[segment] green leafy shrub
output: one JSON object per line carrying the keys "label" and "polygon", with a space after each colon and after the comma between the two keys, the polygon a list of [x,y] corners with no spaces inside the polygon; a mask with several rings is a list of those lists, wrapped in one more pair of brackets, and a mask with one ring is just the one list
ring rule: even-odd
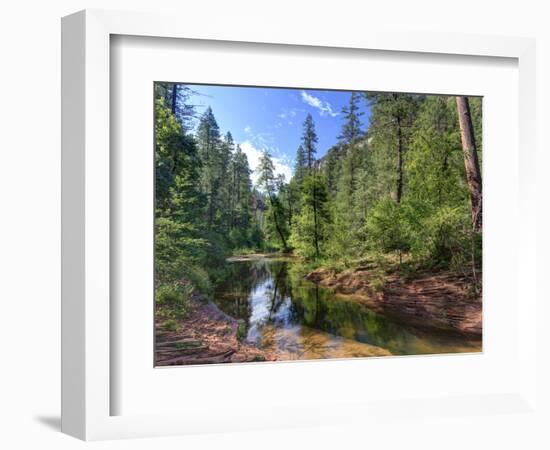
{"label": "green leafy shrub", "polygon": [[188,284],[169,284],[158,286],[156,290],[156,299],[157,311],[162,315],[166,317],[182,318],[186,317],[189,312],[190,304],[190,299],[193,292],[193,287]]}
{"label": "green leafy shrub", "polygon": [[165,331],[170,332],[175,332],[178,330],[178,326],[176,321],[173,319],[168,319],[163,323],[163,327]]}
{"label": "green leafy shrub", "polygon": [[398,252],[400,257],[410,248],[409,234],[410,228],[407,222],[404,209],[402,205],[387,197],[381,201],[373,208],[372,212],[367,221],[366,225],[367,235],[373,248],[384,253],[391,252]]}
{"label": "green leafy shrub", "polygon": [[369,283],[372,288],[374,291],[379,292],[383,291],[386,281],[384,273],[381,271],[374,271],[371,275],[369,279]]}
{"label": "green leafy shrub", "polygon": [[183,265],[182,269],[182,273],[185,279],[189,280],[195,289],[201,293],[207,295],[211,293],[213,288],[211,280],[208,273],[205,268],[195,264],[190,264],[188,263]]}
{"label": "green leafy shrub", "polygon": [[246,323],[243,321],[239,321],[239,322],[236,335],[238,340],[241,341],[245,338],[247,334],[247,330]]}

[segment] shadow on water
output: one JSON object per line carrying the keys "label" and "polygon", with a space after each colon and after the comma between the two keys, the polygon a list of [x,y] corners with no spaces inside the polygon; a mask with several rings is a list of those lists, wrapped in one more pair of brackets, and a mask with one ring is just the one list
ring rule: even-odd
{"label": "shadow on water", "polygon": [[358,302],[338,297],[332,292],[304,279],[299,262],[275,260],[262,258],[254,260],[227,263],[226,275],[217,287],[214,300],[223,311],[246,324],[246,340],[268,350],[276,351],[286,359],[304,359],[337,357],[398,355],[449,353],[479,351],[479,343],[469,342],[465,338],[436,332],[421,331],[394,321],[367,308]]}

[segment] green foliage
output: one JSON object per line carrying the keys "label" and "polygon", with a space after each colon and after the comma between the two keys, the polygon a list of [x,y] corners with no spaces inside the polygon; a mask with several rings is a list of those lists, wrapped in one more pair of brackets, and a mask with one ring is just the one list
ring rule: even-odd
{"label": "green foliage", "polygon": [[304,179],[302,190],[302,205],[301,212],[293,224],[291,239],[291,244],[299,255],[305,258],[319,258],[325,253],[325,246],[330,230],[329,225],[331,220],[328,202],[328,193],[326,185],[326,181],[321,174],[312,173]]}
{"label": "green foliage", "polygon": [[303,126],[302,143],[301,147],[303,150],[307,169],[310,171],[314,168],[316,150],[316,146],[318,139],[315,129],[315,127],[312,116],[308,113],[304,122]]}
{"label": "green foliage", "polygon": [[157,311],[162,315],[173,318],[182,318],[186,317],[189,311],[189,304],[191,296],[193,292],[193,286],[189,284],[164,284],[157,287],[155,299],[156,301]]}
{"label": "green foliage", "polygon": [[369,284],[372,289],[376,292],[382,292],[386,283],[386,275],[383,270],[378,270],[372,271],[369,278]]}
{"label": "green foliage", "polygon": [[360,110],[358,105],[360,96],[358,92],[352,92],[348,106],[344,107],[342,110],[345,122],[342,128],[342,131],[339,138],[344,144],[352,144],[361,136],[362,132],[361,128],[362,124],[360,118],[363,114]]}
{"label": "green foliage", "polygon": [[243,321],[239,321],[237,331],[236,336],[239,341],[241,341],[246,338],[247,334],[247,327],[245,322]]}
{"label": "green foliage", "polygon": [[162,215],[180,214],[183,221],[196,216],[198,210],[202,207],[203,199],[195,187],[199,176],[198,172],[200,165],[194,141],[190,136],[184,134],[182,126],[161,98],[155,102],[155,133],[156,141],[155,150],[156,168],[155,172],[156,180],[156,209]]}
{"label": "green foliage", "polygon": [[450,98],[433,96],[425,99],[421,105],[412,131],[410,149],[405,167],[408,174],[408,190],[406,198],[407,214],[407,223],[410,230],[410,246],[413,257],[427,266],[457,267],[460,260],[464,266],[471,256],[471,224],[468,191],[464,171],[464,165],[454,99]]}
{"label": "green foliage", "polygon": [[[404,275],[413,273],[420,267],[437,267],[465,271],[473,265],[480,267],[481,251],[481,237],[471,231],[470,203],[454,97],[432,96],[416,96],[400,94],[365,94],[371,110],[368,136],[335,147],[328,152],[323,169],[328,181],[332,214],[332,227],[326,253],[331,259],[342,262],[348,268],[363,256],[373,255],[388,256],[379,261],[378,265],[399,263]],[[473,98],[471,102],[472,116],[479,154],[481,155],[481,99]],[[385,275],[382,271],[378,281],[372,281],[381,288]]]}
{"label": "green foliage", "polygon": [[342,155],[346,152],[346,147],[342,145],[336,145],[328,150],[327,153],[323,159],[322,169],[327,181],[327,188],[331,199],[335,198],[338,191],[338,182],[341,173],[342,159]]}
{"label": "green foliage", "polygon": [[[173,306],[176,298],[190,298],[190,293],[180,292],[181,285],[210,296],[217,279],[225,276],[223,263],[229,255],[265,251],[293,251],[304,259],[304,268],[327,267],[336,272],[370,260],[378,268],[372,271],[371,287],[383,290],[385,275],[398,265],[403,276],[413,276],[420,267],[450,268],[465,271],[481,267],[481,236],[472,231],[469,193],[454,97],[375,93],[351,94],[348,105],[342,110],[342,130],[337,143],[320,160],[316,159],[318,139],[313,118],[309,113],[305,118],[292,180],[277,176],[273,159],[266,150],[260,158],[257,186],[252,186],[251,173],[246,155],[228,132],[222,136],[212,108],[208,108],[200,117],[194,135],[186,131],[195,111],[187,101],[188,92],[185,86],[159,82],[155,88],[156,214],[155,229],[156,283],[162,298],[156,301],[162,311],[185,310],[184,306]],[[481,99],[471,98],[469,102],[480,161],[482,156]],[[370,110],[368,131],[362,130],[360,101],[365,101]]]}
{"label": "green foliage", "polygon": [[297,184],[298,188],[301,187],[303,180],[307,173],[307,162],[306,155],[304,149],[301,144],[298,148],[296,155],[296,161],[294,170],[294,174],[293,181]]}
{"label": "green foliage", "polygon": [[221,188],[222,181],[226,175],[225,170],[226,162],[224,158],[226,155],[226,148],[222,144],[219,127],[213,114],[212,110],[209,106],[200,119],[197,134],[197,143],[199,154],[203,167],[200,178],[201,191],[203,192],[207,199],[205,214],[206,222],[209,229],[215,229],[221,225],[223,212],[221,208],[224,193]]}
{"label": "green foliage", "polygon": [[160,311],[171,316],[187,310],[183,304],[174,305],[168,301],[169,295],[179,295],[186,299],[191,298],[182,286],[188,286],[205,295],[211,294],[217,268],[236,247],[259,248],[263,247],[263,234],[258,219],[263,217],[260,209],[253,210],[253,205],[260,205],[261,201],[256,198],[252,186],[247,158],[229,132],[222,138],[212,110],[208,108],[200,118],[195,137],[184,130],[194,115],[193,105],[187,104],[188,90],[186,86],[167,83],[157,83],[155,87],[155,165],[156,192],[155,227],[155,265],[156,283],[161,297],[157,303]]}
{"label": "green foliage", "polygon": [[169,319],[163,322],[163,329],[168,332],[174,332],[178,331],[179,328],[175,319]]}
{"label": "green foliage", "polygon": [[366,196],[364,181],[366,150],[365,142],[354,142],[344,146],[341,151],[341,160],[338,175],[336,179],[336,191],[332,203],[333,215],[334,217],[330,243],[328,253],[335,258],[342,258],[346,265],[363,254],[366,248],[364,226],[367,214],[368,200]]}
{"label": "green foliage", "polygon": [[203,259],[206,255],[210,247],[208,241],[202,237],[194,237],[197,233],[196,229],[188,224],[179,222],[168,218],[161,217],[157,219],[155,226],[155,250],[157,277],[158,281],[167,281],[177,279],[182,273],[186,267]]}
{"label": "green foliage", "polygon": [[171,113],[183,127],[188,128],[191,126],[191,122],[195,115],[194,106],[189,103],[189,96],[193,93],[189,87],[181,84],[162,82],[155,82],[155,98],[161,100],[169,109]]}
{"label": "green foliage", "polygon": [[467,256],[470,252],[469,245],[470,235],[469,231],[470,226],[469,213],[468,209],[455,208],[448,206],[444,206],[439,208],[431,214],[422,218],[418,228],[411,243],[412,244],[413,254],[417,255],[430,264],[436,266],[449,266],[453,264],[453,260],[465,262]]}
{"label": "green foliage", "polygon": [[213,286],[209,276],[208,271],[201,265],[193,264],[189,264],[189,263],[182,266],[181,272],[184,278],[188,280],[197,291],[204,294],[209,294],[213,291]]}
{"label": "green foliage", "polygon": [[270,154],[266,150],[261,157],[258,171],[259,173],[258,185],[266,195],[269,203],[266,212],[266,221],[264,229],[266,240],[269,243],[284,251],[289,249],[287,240],[289,235],[288,222],[285,217],[286,213],[284,205],[281,198],[278,194],[281,192],[284,180],[275,176],[275,168]]}
{"label": "green foliage", "polygon": [[229,223],[232,245],[235,246],[246,246],[250,237],[250,231],[252,224],[251,208],[250,207],[252,199],[252,185],[250,177],[250,172],[247,157],[242,151],[238,144],[235,149],[229,165]]}
{"label": "green foliage", "polygon": [[409,250],[409,236],[410,232],[409,225],[406,219],[405,207],[390,198],[384,198],[373,209],[367,220],[366,229],[372,248],[385,253],[392,252],[397,252],[401,255],[405,252]]}

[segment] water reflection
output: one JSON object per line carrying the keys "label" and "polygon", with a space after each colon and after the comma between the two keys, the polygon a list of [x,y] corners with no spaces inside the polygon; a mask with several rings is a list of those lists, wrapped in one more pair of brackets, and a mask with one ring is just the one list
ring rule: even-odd
{"label": "water reflection", "polygon": [[352,300],[336,297],[334,293],[304,279],[299,262],[261,258],[254,260],[228,263],[226,276],[216,290],[215,301],[222,310],[246,324],[246,340],[268,350],[277,352],[282,359],[310,359],[340,357],[423,354],[479,351],[479,342],[470,342],[461,337],[454,337],[444,333],[419,331],[380,315]]}

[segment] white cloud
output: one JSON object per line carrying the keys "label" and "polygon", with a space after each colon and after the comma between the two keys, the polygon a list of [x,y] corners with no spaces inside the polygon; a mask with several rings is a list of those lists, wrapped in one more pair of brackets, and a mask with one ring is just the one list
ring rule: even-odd
{"label": "white cloud", "polygon": [[320,115],[325,116],[330,115],[331,117],[335,117],[339,115],[339,113],[332,110],[332,107],[329,102],[323,101],[315,96],[311,95],[304,91],[301,91],[301,96],[303,101],[307,104],[319,110]]}
{"label": "white cloud", "polygon": [[[254,147],[259,148],[263,150],[271,150],[275,140],[274,134],[267,132],[252,132],[252,128],[248,125],[244,130],[247,135],[247,139]],[[276,124],[273,128],[278,128]],[[283,124],[279,124],[280,127]]]}
{"label": "white cloud", "polygon": [[[242,150],[246,155],[248,159],[249,166],[252,172],[251,177],[253,183],[256,184],[258,179],[258,175],[257,170],[259,166],[261,156],[263,152],[262,150],[257,148],[251,141],[248,140],[241,143],[240,146]],[[280,157],[272,156],[276,175],[283,174],[287,183],[292,178],[292,169],[284,157]]]}
{"label": "white cloud", "polygon": [[284,111],[278,115],[279,118],[284,119],[295,117],[297,113],[297,110],[295,109],[290,109],[292,110]]}

